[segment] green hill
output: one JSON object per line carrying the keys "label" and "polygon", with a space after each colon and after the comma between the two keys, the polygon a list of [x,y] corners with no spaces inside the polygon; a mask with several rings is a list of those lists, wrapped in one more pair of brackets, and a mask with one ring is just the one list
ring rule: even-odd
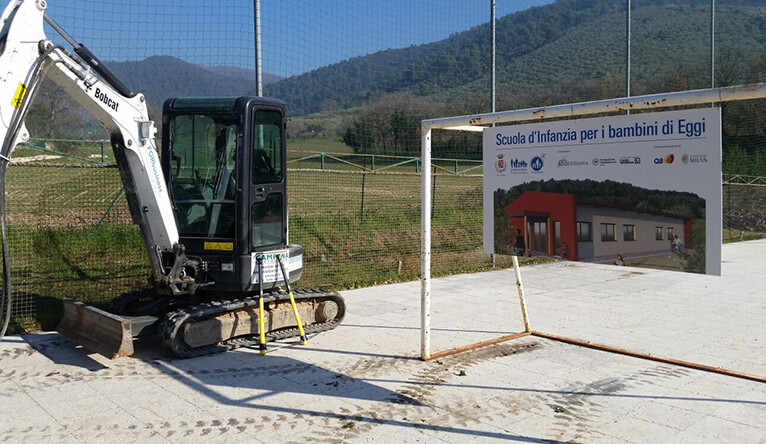
{"label": "green hill", "polygon": [[[223,96],[242,95],[250,93],[255,89],[255,76],[253,71],[239,69],[228,67],[205,67],[188,63],[182,60],[168,56],[153,56],[141,61],[121,62],[109,62],[109,66],[121,80],[134,90],[142,92],[153,106],[160,109],[167,98],[185,96]],[[272,75],[266,79],[275,79]]]}
{"label": "green hill", "polygon": [[[401,49],[384,51],[351,59],[283,80],[266,87],[267,94],[287,100],[294,115],[314,113],[323,109],[346,108],[374,101],[382,95],[399,92],[445,99],[471,92],[488,90],[490,56],[489,25],[481,25],[438,42]],[[519,92],[536,85],[550,85],[564,78],[596,79],[609,74],[625,77],[625,2],[610,0],[560,0],[555,3],[502,17],[497,23],[497,58],[498,88],[507,94]],[[632,76],[636,91],[661,88],[667,76],[675,71],[692,78],[688,87],[709,87],[709,2],[689,1],[644,0],[633,7]],[[766,57],[766,9],[761,1],[717,1],[717,44],[720,51],[735,53],[744,63]]]}
{"label": "green hill", "polygon": [[[281,79],[265,75],[265,94],[285,100],[294,118],[288,128],[291,137],[340,139],[358,153],[413,154],[419,152],[421,119],[433,117],[489,111],[490,25],[484,24],[434,43],[384,51],[343,61],[297,76]],[[497,109],[509,109],[623,96],[625,89],[625,0],[559,0],[554,3],[504,16],[497,21]],[[631,92],[637,94],[710,87],[710,2],[698,0],[643,0],[633,3],[632,37]],[[233,95],[248,94],[254,90],[253,71],[224,67],[200,67],[169,56],[156,56],[140,61],[108,64],[133,90],[143,92],[149,100],[152,117],[159,121],[158,111],[167,97]],[[766,6],[763,0],[720,0],[716,1],[716,86],[766,80]],[[748,156],[762,148],[763,104],[727,104],[724,109],[724,153],[750,172],[764,170],[750,161]],[[53,88],[41,93],[31,118],[46,137],[75,138],[98,131],[98,123],[81,111],[67,110],[68,102],[58,99]],[[434,138],[435,153],[448,157],[479,158],[479,138],[469,135],[439,135]],[[74,124],[61,124],[66,119],[86,128],[78,135]]]}

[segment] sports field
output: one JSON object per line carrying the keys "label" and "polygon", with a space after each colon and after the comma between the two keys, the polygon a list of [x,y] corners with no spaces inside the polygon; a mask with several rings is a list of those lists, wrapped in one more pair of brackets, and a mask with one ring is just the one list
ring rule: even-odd
{"label": "sports field", "polygon": [[[60,315],[58,299],[72,297],[102,306],[122,292],[146,287],[149,270],[142,241],[136,227],[131,223],[117,168],[22,164],[11,166],[8,175],[8,213],[15,312],[20,329],[53,328]],[[291,169],[288,174],[289,229],[291,242],[304,246],[304,273],[298,287],[350,288],[390,282],[418,279],[420,267],[420,174],[371,174],[353,170],[339,171]],[[481,252],[481,176],[437,175],[434,180],[433,241],[433,274],[437,275],[489,269],[490,257]],[[498,258],[498,266],[508,266],[509,258]]]}
{"label": "sports field", "polygon": [[[113,167],[54,164],[22,163],[8,168],[7,199],[16,331],[54,327],[60,316],[60,297],[73,297],[102,306],[122,292],[146,287],[149,270],[142,240],[130,218],[117,169]],[[420,271],[420,207],[421,175],[404,171],[371,173],[352,165],[326,162],[325,170],[289,167],[288,190],[290,242],[304,246],[304,273],[298,288],[320,287],[343,289],[417,279]],[[433,179],[432,272],[434,276],[490,269],[490,257],[482,253],[481,176],[456,175],[438,169]],[[677,270],[681,262],[674,258],[659,257],[627,259],[628,265]],[[724,202],[724,223],[730,207],[750,202],[753,193],[742,193],[738,187]],[[726,229],[724,240],[747,239],[764,235],[758,232]],[[510,256],[496,256],[497,267],[510,266]],[[525,259],[532,262],[548,261],[540,258]]]}

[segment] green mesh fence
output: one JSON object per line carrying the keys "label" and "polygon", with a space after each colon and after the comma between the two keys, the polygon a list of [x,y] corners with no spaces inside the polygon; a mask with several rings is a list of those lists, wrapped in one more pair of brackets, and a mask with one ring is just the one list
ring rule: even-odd
{"label": "green mesh fence", "polygon": [[136,228],[132,225],[125,200],[121,195],[122,186],[117,168],[93,165],[79,165],[22,163],[10,166],[7,175],[8,228],[12,276],[14,313],[21,328],[38,323],[47,328],[54,328],[60,312],[60,298],[69,297],[96,302],[104,302],[123,292],[146,284],[147,268],[143,244]]}
{"label": "green mesh fence", "polygon": [[723,242],[729,242],[763,238],[766,232],[766,177],[748,176],[740,176],[726,175],[723,187]]}
{"label": "green mesh fence", "polygon": [[[11,165],[8,176],[8,208],[15,320],[19,327],[33,328],[38,324],[52,329],[60,313],[59,298],[72,297],[102,306],[122,292],[147,287],[148,265],[139,232],[131,222],[117,169],[113,166],[59,164],[26,162]],[[364,171],[296,169],[288,171],[290,240],[305,247],[304,275],[298,286],[343,288],[417,278],[420,267],[420,175],[412,173],[372,173]],[[460,176],[445,174],[434,175],[434,248],[433,261],[435,274],[481,269],[490,266],[489,257],[481,253],[481,175]]]}
{"label": "green mesh fence", "polygon": [[[8,212],[13,288],[15,328],[53,328],[60,317],[60,299],[68,296],[102,306],[122,292],[147,287],[148,265],[139,232],[131,222],[117,169],[112,166],[23,163],[11,165],[8,174]],[[304,274],[297,287],[347,288],[418,278],[420,270],[420,207],[421,175],[412,173],[379,173],[291,168],[288,172],[290,240],[305,247]],[[491,267],[490,257],[482,253],[481,176],[445,174],[433,175],[432,266],[435,275],[482,270]],[[727,175],[723,187],[724,242],[761,238],[766,232],[766,178]],[[498,256],[496,266],[508,266],[508,257]]]}
{"label": "green mesh fence", "polygon": [[[261,1],[265,95],[281,98],[288,106],[290,240],[307,248],[303,286],[349,287],[417,277],[419,272],[420,120],[491,110],[491,64],[490,3],[467,0],[388,1],[314,0]],[[70,295],[102,305],[123,291],[144,286],[148,270],[141,239],[130,221],[116,168],[95,165],[114,161],[102,126],[48,83],[41,90],[26,122],[33,136],[41,138],[14,153],[14,160],[27,159],[9,168],[8,200],[14,286],[14,329],[53,327],[58,318],[59,298]],[[159,123],[161,105],[167,97],[253,94],[255,87],[254,0],[215,2],[200,0],[133,1],[103,0],[48,0],[50,16],[79,41],[91,48],[128,86],[147,95],[151,116]],[[626,0],[497,0],[497,110],[505,110],[625,96],[627,91]],[[630,92],[634,95],[766,81],[765,9],[754,0],[716,0],[715,61],[711,70],[711,1],[632,1]],[[481,138],[475,134],[439,131],[433,135],[434,165],[433,274],[483,269],[491,262],[481,251]],[[724,240],[730,241],[762,236],[766,193],[758,178],[766,176],[766,100],[723,105],[723,172],[751,179],[724,178]],[[46,25],[48,36],[62,43]]]}

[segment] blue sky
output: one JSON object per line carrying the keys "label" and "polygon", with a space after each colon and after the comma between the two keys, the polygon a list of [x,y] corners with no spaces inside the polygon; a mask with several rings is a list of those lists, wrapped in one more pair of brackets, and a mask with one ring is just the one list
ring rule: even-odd
{"label": "blue sky", "polygon": [[[283,76],[294,75],[347,59],[391,48],[400,48],[444,39],[450,35],[489,21],[490,0],[391,0],[387,1],[351,0],[261,0],[262,21],[263,71]],[[252,69],[254,62],[253,0],[210,1],[196,0],[100,0],[49,0],[49,15],[78,40],[83,42],[104,60],[139,60],[154,55],[171,55],[193,63],[208,65],[229,65]],[[534,6],[546,4],[553,0],[496,0],[498,17]]]}

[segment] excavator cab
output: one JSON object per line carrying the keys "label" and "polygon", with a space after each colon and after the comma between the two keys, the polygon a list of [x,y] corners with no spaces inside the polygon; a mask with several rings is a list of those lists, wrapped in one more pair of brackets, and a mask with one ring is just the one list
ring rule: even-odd
{"label": "excavator cab", "polygon": [[299,280],[302,269],[302,250],[299,245],[288,245],[286,173],[285,104],[279,100],[256,97],[236,97],[232,98],[177,98],[166,100],[163,111],[162,164],[178,224],[180,241],[186,247],[186,255],[206,265],[199,279],[203,283],[213,283],[216,293],[245,293],[258,291],[257,255],[262,255],[264,262],[264,290],[270,290],[282,282],[275,255],[280,254],[286,259],[290,283]]}

